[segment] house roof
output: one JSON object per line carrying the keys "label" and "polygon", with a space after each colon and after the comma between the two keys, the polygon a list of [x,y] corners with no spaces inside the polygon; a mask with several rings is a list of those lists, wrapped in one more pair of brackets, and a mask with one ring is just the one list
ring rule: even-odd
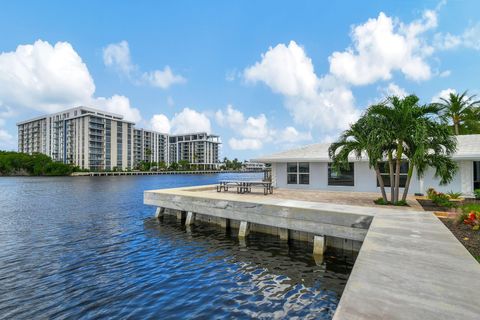
{"label": "house roof", "polygon": [[[251,159],[251,161],[256,162],[270,163],[285,162],[289,161],[294,162],[329,162],[328,149],[331,143],[320,143],[318,144],[313,144],[294,149],[288,150],[282,152]],[[458,143],[457,146],[457,152],[452,157],[453,159],[460,160],[480,160],[480,134],[475,135],[463,135],[457,136]],[[364,155],[361,159],[357,159],[353,154],[349,157],[352,162],[357,161],[366,161],[366,156]]]}

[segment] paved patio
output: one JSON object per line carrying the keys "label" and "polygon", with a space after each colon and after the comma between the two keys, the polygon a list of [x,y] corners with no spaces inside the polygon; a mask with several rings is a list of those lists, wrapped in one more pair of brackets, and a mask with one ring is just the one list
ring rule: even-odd
{"label": "paved patio", "polygon": [[[399,209],[400,207],[379,205],[376,205],[373,201],[381,197],[381,193],[353,192],[327,191],[321,190],[316,191],[310,190],[275,189],[273,194],[265,196],[262,189],[254,190],[247,197],[273,198],[287,200],[294,200],[316,202],[341,204],[371,207],[387,208],[394,209]],[[423,211],[423,209],[414,196],[409,196],[407,199],[408,207],[401,207],[402,209],[406,210]],[[247,194],[237,194],[235,188],[231,188],[228,192],[221,191],[241,200],[247,196]],[[218,192],[213,188],[207,189],[203,188],[198,190],[198,192],[207,193]]]}

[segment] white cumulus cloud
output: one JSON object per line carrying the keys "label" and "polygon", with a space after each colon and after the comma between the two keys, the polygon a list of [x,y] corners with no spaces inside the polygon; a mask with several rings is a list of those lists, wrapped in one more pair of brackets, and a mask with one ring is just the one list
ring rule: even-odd
{"label": "white cumulus cloud", "polygon": [[215,114],[215,118],[217,122],[220,126],[226,126],[237,129],[243,127],[245,121],[243,113],[238,110],[234,109],[232,105],[228,105],[225,111],[221,110],[218,110]]}
{"label": "white cumulus cloud", "polygon": [[186,80],[183,76],[174,74],[169,66],[165,66],[164,70],[157,70],[143,74],[143,79],[151,85],[159,88],[166,89],[175,84],[182,84],[186,82]]}
{"label": "white cumulus cloud", "polygon": [[389,83],[387,87],[383,88],[382,93],[383,93],[385,97],[392,96],[404,97],[408,95],[407,91],[396,84],[392,82],[390,83]]}
{"label": "white cumulus cloud", "polygon": [[140,68],[132,62],[129,45],[127,41],[124,40],[118,43],[113,43],[106,46],[103,50],[103,59],[105,66],[112,68],[121,74],[127,76],[136,84],[146,84],[163,89],[167,89],[171,86],[177,84],[182,84],[186,82],[186,78],[178,74],[174,74],[172,70],[168,65],[162,70],[155,70],[141,73],[139,70]]}
{"label": "white cumulus cloud", "polygon": [[291,143],[303,141],[307,141],[312,140],[312,137],[310,132],[299,132],[296,128],[289,126],[284,129],[278,133],[277,139],[281,142],[286,142]]}
{"label": "white cumulus cloud", "polygon": [[115,114],[123,115],[125,120],[131,121],[137,123],[141,121],[142,119],[140,112],[140,110],[131,106],[129,98],[122,95],[115,95],[109,98],[100,97],[93,99],[91,103],[92,106],[102,109],[108,112],[117,113]]}
{"label": "white cumulus cloud", "polygon": [[162,114],[156,114],[151,118],[150,122],[150,126],[152,130],[163,133],[169,133],[171,130],[171,126],[170,121],[166,115]]}
{"label": "white cumulus cloud", "polygon": [[432,97],[432,98],[431,102],[434,103],[441,102],[441,99],[448,99],[450,94],[451,93],[456,94],[456,90],[451,88],[447,88],[447,89],[442,90]]}
{"label": "white cumulus cloud", "polygon": [[12,117],[16,114],[15,113],[11,107],[5,106],[0,102],[0,150],[11,150],[15,149],[15,144],[16,140],[13,135],[8,132],[4,127],[6,123],[6,119]]}
{"label": "white cumulus cloud", "polygon": [[230,148],[234,150],[257,150],[262,148],[263,146],[262,141],[258,139],[240,138],[242,139],[232,138],[228,141]]}
{"label": "white cumulus cloud", "polygon": [[130,53],[129,45],[127,41],[120,41],[122,42],[109,44],[108,46],[103,49],[103,61],[106,66],[111,67],[115,69],[119,72],[125,75],[130,76],[131,72],[138,68],[132,63]]}
{"label": "white cumulus cloud", "polygon": [[78,54],[68,42],[59,42],[54,45],[42,40],[37,40],[33,44],[19,45],[14,52],[5,52],[0,54],[0,101],[5,105],[15,108],[27,108],[45,112],[54,112],[89,101],[94,93],[95,85],[87,67]]}
{"label": "white cumulus cloud", "polygon": [[289,45],[279,44],[273,48],[271,46],[265,54],[262,54],[261,61],[256,63],[252,66],[245,69],[244,74],[247,81],[255,83],[259,81],[263,82],[275,92],[291,97],[302,96],[314,96],[317,90],[318,82],[311,59],[306,54],[303,48],[298,45],[295,41],[290,41]]}
{"label": "white cumulus cloud", "polygon": [[216,121],[220,126],[229,128],[236,135],[229,140],[229,147],[235,150],[256,150],[262,148],[265,142],[279,143],[303,141],[312,139],[311,134],[297,131],[294,127],[288,127],[282,130],[277,130],[269,126],[267,117],[263,114],[256,116],[249,116],[247,119],[242,112],[236,109],[232,105],[228,105],[224,110],[218,110],[215,114]]}
{"label": "white cumulus cloud", "polygon": [[480,50],[480,22],[470,26],[465,29],[464,32],[458,35],[454,35],[450,33],[437,33],[435,36],[435,45],[438,49],[445,50],[454,49],[460,47],[462,47],[476,50]]}
{"label": "white cumulus cloud", "polygon": [[[14,139],[13,135],[12,135],[5,130],[0,128],[0,145],[4,146],[11,146],[13,139]],[[1,151],[1,147],[0,149]]]}
{"label": "white cumulus cloud", "polygon": [[354,98],[350,89],[337,79],[329,75],[319,78],[315,73],[312,61],[306,54],[305,50],[293,40],[288,45],[280,44],[268,50],[262,57],[260,61],[244,70],[244,76],[247,82],[253,83],[262,82],[271,88],[273,92],[283,95],[285,99],[285,105],[292,115],[295,122],[312,128],[314,127],[324,133],[344,129],[359,117],[359,112],[354,105]]}
{"label": "white cumulus cloud", "polygon": [[179,113],[175,114],[171,121],[172,133],[177,134],[189,133],[200,132],[204,132],[211,133],[211,124],[209,119],[206,114],[199,112],[189,108],[185,108]]}
{"label": "white cumulus cloud", "polygon": [[[10,113],[14,110],[19,114],[23,110],[29,109],[46,113],[51,113],[77,106],[89,106],[124,115],[126,119],[137,122],[141,120],[140,111],[132,107],[128,98],[120,95],[115,95],[111,97],[95,97],[95,85],[86,65],[69,42],[59,42],[54,45],[42,40],[37,40],[33,44],[19,45],[15,51],[0,53],[0,105]],[[6,111],[1,111],[0,117],[6,118]],[[9,138],[12,134],[7,135],[2,133],[4,139]]]}
{"label": "white cumulus cloud", "polygon": [[439,77],[443,78],[448,77],[451,75],[451,70],[447,70],[443,71],[439,73]]}
{"label": "white cumulus cloud", "polygon": [[432,72],[426,58],[433,53],[433,48],[425,43],[421,36],[427,31],[437,27],[437,13],[432,10],[426,10],[423,15],[422,19],[414,21],[409,24],[405,24],[381,12],[377,17],[353,28],[351,35],[353,45],[342,52],[335,52],[329,57],[330,65],[330,73],[354,85],[364,85],[373,83],[379,80],[390,80],[394,71],[402,72],[407,78],[418,81],[430,79]]}
{"label": "white cumulus cloud", "polygon": [[150,128],[163,133],[182,134],[200,132],[212,133],[210,120],[206,114],[189,108],[184,108],[181,112],[177,113],[170,119],[165,114],[156,114],[150,119],[149,124]]}

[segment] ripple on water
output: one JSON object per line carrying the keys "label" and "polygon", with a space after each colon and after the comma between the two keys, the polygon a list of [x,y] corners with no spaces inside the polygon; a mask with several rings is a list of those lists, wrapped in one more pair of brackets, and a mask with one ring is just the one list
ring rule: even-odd
{"label": "ripple on water", "polygon": [[144,189],[213,183],[228,176],[212,175],[208,176],[175,176],[76,178],[6,178],[0,180],[0,314],[0,319],[65,318],[157,318],[167,319],[190,318],[284,318],[288,317],[330,319],[334,312],[353,265],[355,257],[351,252],[328,250],[322,263],[317,265],[311,255],[312,247],[308,244],[292,241],[289,245],[271,236],[252,233],[246,241],[246,247],[240,246],[235,233],[203,224],[187,229],[172,218],[167,217],[162,221],[150,218],[154,210],[142,204]]}

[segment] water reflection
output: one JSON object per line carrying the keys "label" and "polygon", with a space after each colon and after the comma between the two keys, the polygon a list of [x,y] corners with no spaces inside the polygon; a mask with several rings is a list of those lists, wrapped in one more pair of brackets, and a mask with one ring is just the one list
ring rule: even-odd
{"label": "water reflection", "polygon": [[234,175],[221,175],[189,176],[88,177],[76,178],[0,178],[0,319],[134,318],[140,319],[227,318],[331,318],[351,269],[354,257],[344,252],[328,251],[323,261],[317,265],[311,254],[311,246],[301,242],[291,242],[289,246],[273,237],[251,233],[242,247],[235,234],[227,233],[222,229],[205,225],[192,226],[189,230],[174,218],[160,222],[152,218],[154,209],[143,205],[143,191],[149,189],[214,183],[220,179],[236,178]]}
{"label": "water reflection", "polygon": [[313,249],[311,244],[293,240],[288,242],[280,241],[278,237],[252,232],[247,239],[238,239],[236,229],[225,229],[197,221],[194,226],[185,226],[173,216],[166,215],[159,220],[150,217],[143,222],[148,236],[161,238],[174,234],[182,239],[182,245],[193,248],[183,258],[188,259],[193,263],[198,259],[202,260],[202,264],[228,263],[229,267],[225,272],[230,275],[229,280],[222,284],[226,298],[235,302],[230,306],[240,314],[246,305],[253,304],[258,307],[269,306],[256,312],[255,316],[279,317],[299,315],[303,317],[328,318],[332,316],[352,268],[356,256],[355,252],[333,249],[329,249],[323,257],[314,257],[311,253]]}

